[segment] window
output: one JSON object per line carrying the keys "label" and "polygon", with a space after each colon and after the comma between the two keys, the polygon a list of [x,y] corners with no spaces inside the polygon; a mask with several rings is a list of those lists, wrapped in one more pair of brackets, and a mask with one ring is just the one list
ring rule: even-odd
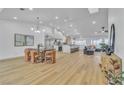
{"label": "window", "polygon": [[33,46],[34,44],[34,36],[28,36],[30,35],[26,36],[25,35],[26,39],[25,41],[26,41],[25,45],[28,46]]}
{"label": "window", "polygon": [[15,34],[14,37],[14,44],[16,47],[19,46],[33,46],[34,44],[34,36],[28,35],[19,34]]}

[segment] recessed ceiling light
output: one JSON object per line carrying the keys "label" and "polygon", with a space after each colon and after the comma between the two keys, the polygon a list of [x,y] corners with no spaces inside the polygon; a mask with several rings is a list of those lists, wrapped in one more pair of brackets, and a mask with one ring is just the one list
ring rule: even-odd
{"label": "recessed ceiling light", "polygon": [[59,32],[57,33],[61,34],[63,33]]}
{"label": "recessed ceiling light", "polygon": [[30,11],[34,10],[32,9],[34,8],[29,8]]}
{"label": "recessed ceiling light", "polygon": [[98,13],[99,12],[99,8],[88,8],[89,13],[91,14]]}
{"label": "recessed ceiling light", "polygon": [[43,29],[41,30],[44,32],[47,30]]}
{"label": "recessed ceiling light", "polygon": [[92,21],[92,24],[96,24],[96,21]]}
{"label": "recessed ceiling light", "polygon": [[38,30],[36,31],[34,32],[36,33],[40,33],[40,31]]}
{"label": "recessed ceiling light", "polygon": [[101,31],[103,33],[106,31]]}
{"label": "recessed ceiling light", "polygon": [[17,20],[18,18],[17,17],[13,17],[13,19]]}
{"label": "recessed ceiling light", "polygon": [[69,27],[73,27],[72,23],[71,25],[70,23]]}
{"label": "recessed ceiling light", "polygon": [[58,15],[57,17],[56,15],[55,19],[59,19]]}
{"label": "recessed ceiling light", "polygon": [[30,28],[33,32],[34,28],[33,27]]}

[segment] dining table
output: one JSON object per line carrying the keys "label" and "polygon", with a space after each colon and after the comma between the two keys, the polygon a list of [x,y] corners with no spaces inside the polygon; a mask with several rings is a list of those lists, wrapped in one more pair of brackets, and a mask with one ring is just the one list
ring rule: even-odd
{"label": "dining table", "polygon": [[37,63],[36,60],[36,56],[39,56],[39,54],[42,55],[42,56],[44,60],[45,56],[46,51],[53,51],[53,62],[51,63],[56,63],[56,53],[55,49],[44,49],[40,50],[33,48],[26,48],[25,51],[25,60],[26,62]]}

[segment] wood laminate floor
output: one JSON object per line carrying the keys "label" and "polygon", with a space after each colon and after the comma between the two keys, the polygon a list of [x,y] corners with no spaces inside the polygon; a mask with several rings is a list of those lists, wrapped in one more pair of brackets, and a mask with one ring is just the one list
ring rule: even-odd
{"label": "wood laminate floor", "polygon": [[104,80],[103,75],[101,71],[99,66],[100,58],[100,53],[95,53],[95,55],[88,56],[83,54],[84,53],[77,52],[76,53],[68,54],[61,53],[57,53],[57,63],[53,64],[40,63],[36,64],[35,64],[24,62],[24,60],[25,59],[21,58],[5,61],[1,61],[0,64],[0,84],[21,84],[27,85],[27,84],[31,85],[38,84],[56,85],[57,84],[62,85],[69,84],[80,85],[78,84],[87,85],[94,85],[104,84]]}

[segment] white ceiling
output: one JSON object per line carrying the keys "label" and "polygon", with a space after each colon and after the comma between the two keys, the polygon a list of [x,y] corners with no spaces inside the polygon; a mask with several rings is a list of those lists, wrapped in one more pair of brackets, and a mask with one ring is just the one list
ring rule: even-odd
{"label": "white ceiling", "polygon": [[[0,9],[1,10],[0,15],[0,19],[3,20],[10,20],[10,21],[14,20],[13,17],[17,17],[19,19],[15,21],[18,21],[28,23],[35,23],[36,21],[36,17],[40,17],[40,20],[42,20],[43,24],[40,25],[47,25],[49,24],[54,25],[60,28],[60,30],[66,31],[64,32],[67,34],[74,35],[79,37],[79,35],[80,35],[84,38],[85,37],[91,37],[98,36],[96,37],[106,36],[106,34],[102,34],[98,35],[95,34],[96,31],[100,31],[103,26],[107,29],[108,27],[108,9],[103,8],[105,9],[100,8],[98,12],[96,13],[90,14],[87,8],[34,8],[33,11],[30,11],[28,8],[23,11],[22,11],[18,8],[3,8],[5,9]],[[56,20],[56,16],[58,17]],[[78,34],[79,32],[80,34]]]}

